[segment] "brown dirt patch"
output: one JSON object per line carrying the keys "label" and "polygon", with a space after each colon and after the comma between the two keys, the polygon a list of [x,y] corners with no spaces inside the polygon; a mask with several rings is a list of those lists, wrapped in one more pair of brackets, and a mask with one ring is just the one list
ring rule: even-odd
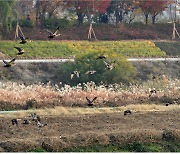
{"label": "brown dirt patch", "polygon": [[7,56],[1,52],[0,53],[0,59],[4,59],[8,57]]}
{"label": "brown dirt patch", "polygon": [[48,151],[58,151],[59,149],[71,147],[76,146],[86,146],[92,144],[107,144],[116,142],[120,144],[123,143],[137,141],[148,142],[161,141],[163,137],[164,131],[167,130],[174,134],[176,140],[180,140],[180,122],[179,120],[180,112],[176,111],[167,111],[165,112],[133,112],[132,115],[124,116],[123,113],[109,113],[88,115],[74,116],[47,116],[41,117],[43,123],[47,123],[47,126],[40,128],[39,129],[36,125],[32,120],[30,125],[25,125],[21,124],[22,120],[19,119],[19,127],[11,125],[11,118],[8,117],[4,118],[0,118],[0,131],[1,129],[0,138],[1,138],[0,145],[1,150],[8,151],[26,151],[34,149],[42,148]]}

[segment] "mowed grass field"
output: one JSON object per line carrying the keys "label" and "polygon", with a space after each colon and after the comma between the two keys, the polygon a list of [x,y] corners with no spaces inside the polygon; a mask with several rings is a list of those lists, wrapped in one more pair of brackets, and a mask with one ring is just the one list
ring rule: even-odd
{"label": "mowed grass field", "polygon": [[67,58],[76,56],[78,54],[94,51],[100,51],[116,52],[126,57],[163,57],[167,54],[158,47],[152,41],[148,41],[144,40],[146,41],[97,41],[93,42],[85,41],[33,41],[29,42],[26,44],[21,44],[20,45],[18,41],[0,41],[0,52],[4,54],[9,57],[13,57],[16,56],[17,51],[14,47],[16,46],[21,47],[25,50],[25,54],[22,55],[21,58]]}

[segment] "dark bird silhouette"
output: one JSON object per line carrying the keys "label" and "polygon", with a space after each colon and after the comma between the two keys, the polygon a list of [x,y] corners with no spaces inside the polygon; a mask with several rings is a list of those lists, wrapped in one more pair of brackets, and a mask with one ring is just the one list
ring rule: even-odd
{"label": "dark bird silhouette", "polygon": [[29,121],[26,119],[24,119],[22,124],[29,124]]}
{"label": "dark bird silhouette", "polygon": [[168,106],[174,104],[170,102],[169,102],[164,105]]}
{"label": "dark bird silhouette", "polygon": [[149,98],[150,97],[151,97],[153,93],[156,94],[158,92],[154,89],[150,90]]}
{"label": "dark bird silhouette", "polygon": [[27,41],[28,37],[25,38],[24,36],[19,36],[21,40],[20,44],[24,44],[28,42]]}
{"label": "dark bird silhouette", "polygon": [[17,119],[13,119],[11,120],[12,124],[13,125],[19,126],[18,125],[18,120]]}
{"label": "dark bird silhouette", "polygon": [[86,98],[88,105],[89,106],[93,106],[93,102],[98,98],[96,97],[94,97],[92,101],[86,97]]}
{"label": "dark bird silhouette", "polygon": [[37,116],[37,121],[41,122],[41,120],[39,116]]}
{"label": "dark bird silhouette", "polygon": [[61,35],[62,34],[58,34],[59,28],[60,27],[58,27],[55,32],[50,32],[52,31],[47,30],[49,34],[48,37],[50,39],[52,39],[56,37]]}
{"label": "dark bird silhouette", "polygon": [[114,62],[110,64],[105,61],[104,62],[105,64],[107,69],[111,70],[115,68],[115,64],[114,66],[115,62],[114,60]]}
{"label": "dark bird silhouette", "polygon": [[90,70],[92,71],[88,71],[84,74],[91,75],[93,74],[97,71],[93,70]]}
{"label": "dark bird silhouette", "polygon": [[25,52],[24,51],[22,48],[18,47],[13,47],[18,50],[18,53],[16,54],[21,55]]}
{"label": "dark bird silhouette", "polygon": [[101,55],[97,57],[96,60],[101,59],[106,59],[106,56],[102,55]]}
{"label": "dark bird silhouette", "polygon": [[156,79],[156,76],[153,76],[152,78],[153,80]]}
{"label": "dark bird silhouette", "polygon": [[9,62],[8,62],[4,60],[3,61],[5,65],[3,66],[6,67],[12,67],[10,66],[15,65],[14,62],[15,62],[15,58],[14,58]]}
{"label": "dark bird silhouette", "polygon": [[133,113],[129,110],[125,110],[124,112],[124,116],[128,114],[132,114]]}
{"label": "dark bird silhouette", "polygon": [[79,76],[80,72],[78,71],[73,71],[71,74],[71,79],[76,75],[79,79]]}

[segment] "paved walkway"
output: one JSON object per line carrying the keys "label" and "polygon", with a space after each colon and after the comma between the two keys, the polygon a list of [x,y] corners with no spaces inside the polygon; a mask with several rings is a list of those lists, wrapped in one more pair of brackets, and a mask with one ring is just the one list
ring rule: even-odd
{"label": "paved walkway", "polygon": [[[18,59],[14,62],[19,63],[57,63],[61,62],[74,61],[74,59]],[[154,62],[161,61],[180,61],[180,58],[128,58],[127,61],[137,62],[140,61],[154,61],[152,62],[156,61]],[[2,60],[0,61],[1,63],[2,61]]]}

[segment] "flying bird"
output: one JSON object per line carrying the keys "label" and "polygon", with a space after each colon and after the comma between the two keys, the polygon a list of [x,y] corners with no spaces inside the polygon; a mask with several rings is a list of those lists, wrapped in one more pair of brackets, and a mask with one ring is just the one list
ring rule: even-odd
{"label": "flying bird", "polygon": [[156,76],[152,76],[153,81],[155,78],[156,80]]}
{"label": "flying bird", "polygon": [[90,99],[86,97],[86,98],[88,105],[89,106],[93,106],[93,102],[98,98],[96,97],[94,97],[92,101]]}
{"label": "flying bird", "polygon": [[153,93],[156,94],[158,92],[154,89],[150,90],[149,98],[150,97],[151,97]]}
{"label": "flying bird", "polygon": [[79,79],[79,73],[81,72],[77,71],[73,71],[71,74],[71,79],[76,75]]}
{"label": "flying bird", "polygon": [[16,54],[21,55],[25,52],[24,51],[22,48],[18,47],[13,47],[18,50],[18,53]]}
{"label": "flying bird", "polygon": [[90,70],[92,71],[87,71],[85,74],[91,75],[95,73],[97,71],[93,70]]}
{"label": "flying bird", "polygon": [[55,38],[56,37],[61,35],[62,34],[58,34],[59,28],[59,26],[54,33],[48,30],[46,31],[49,33],[48,38],[51,39]]}
{"label": "flying bird", "polygon": [[12,67],[10,66],[14,65],[15,59],[14,57],[10,62],[8,62],[4,60],[3,61],[5,65],[3,66],[6,67]]}
{"label": "flying bird", "polygon": [[24,44],[28,42],[27,41],[28,37],[25,38],[24,36],[19,36],[21,40],[20,44]]}
{"label": "flying bird", "polygon": [[115,68],[114,63],[115,65],[115,60],[114,62],[110,64],[105,61],[104,62],[105,64],[107,69],[111,70]]}
{"label": "flying bird", "polygon": [[101,55],[97,57],[96,60],[101,59],[106,59],[106,56],[102,55]]}

